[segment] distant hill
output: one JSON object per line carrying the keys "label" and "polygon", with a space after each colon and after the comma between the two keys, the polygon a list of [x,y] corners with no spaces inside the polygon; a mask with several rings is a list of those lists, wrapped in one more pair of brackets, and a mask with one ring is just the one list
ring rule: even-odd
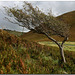
{"label": "distant hill", "polygon": [[[48,39],[45,35],[36,33],[37,32],[31,31],[27,33],[25,33],[22,35],[20,37],[30,41],[36,41],[34,42],[43,41],[52,41]],[[57,36],[53,36],[51,37],[56,38],[56,40],[60,41],[64,38],[61,38]]]}
{"label": "distant hill", "polygon": [[[75,11],[71,11],[71,12],[66,13],[57,17],[56,18],[72,26],[70,32],[71,36],[70,34],[69,41],[75,41],[75,32],[74,34],[75,28]],[[29,31],[31,32],[25,33],[20,37],[22,37],[28,40],[33,41],[49,41],[49,39],[45,36],[42,34],[34,33],[33,31]],[[58,36],[53,36],[56,40],[61,41],[61,38],[57,37]],[[40,37],[40,35],[41,35],[41,36]]]}
{"label": "distant hill", "polygon": [[21,36],[19,37],[24,38],[27,40],[32,41],[47,41],[48,39],[48,37],[47,39],[45,35],[36,33],[36,32],[31,31],[27,33],[25,33]]}
{"label": "distant hill", "polygon": [[70,25],[71,25],[70,34],[71,34],[69,40],[71,41],[75,41],[75,11],[71,11],[71,12],[66,13],[57,17],[60,21],[61,20],[66,23]]}
{"label": "distant hill", "polygon": [[71,12],[66,13],[57,17],[58,19],[65,22],[66,23],[70,24],[70,25],[75,27],[75,11],[71,11]]}

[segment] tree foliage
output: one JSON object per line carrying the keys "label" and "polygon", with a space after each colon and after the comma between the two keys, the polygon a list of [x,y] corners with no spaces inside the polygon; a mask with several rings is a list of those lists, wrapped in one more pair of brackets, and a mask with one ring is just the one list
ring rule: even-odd
{"label": "tree foliage", "polygon": [[4,8],[6,9],[8,14],[10,17],[14,17],[17,22],[13,22],[13,23],[18,24],[21,26],[26,28],[30,30],[34,30],[41,33],[45,33],[45,32],[49,34],[60,35],[58,36],[64,37],[68,36],[69,30],[69,26],[66,24],[65,24],[62,22],[58,20],[50,14],[52,13],[50,12],[47,13],[49,14],[46,14],[40,10],[38,9],[40,8],[36,7],[34,8],[30,3],[24,2],[23,7],[22,9],[14,8],[16,7],[10,8],[6,7],[8,8]]}

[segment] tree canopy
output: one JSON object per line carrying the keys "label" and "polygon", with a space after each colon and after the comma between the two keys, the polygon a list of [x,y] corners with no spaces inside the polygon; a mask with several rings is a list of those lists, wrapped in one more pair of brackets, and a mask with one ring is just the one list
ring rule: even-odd
{"label": "tree canopy", "polygon": [[41,33],[45,33],[45,32],[49,34],[58,35],[62,37],[64,37],[68,36],[70,26],[69,28],[68,24],[66,24],[58,20],[54,17],[52,16],[51,12],[48,12],[48,14],[46,14],[40,10],[38,9],[40,8],[36,7],[34,8],[30,3],[24,2],[22,9],[19,9],[15,7],[11,8],[6,7],[5,10],[6,8],[7,14],[11,17],[15,17],[13,18],[17,21],[12,23],[18,24],[18,25],[26,28],[30,30],[34,30]]}
{"label": "tree canopy", "polygon": [[[62,61],[66,62],[65,59],[63,49],[63,45],[67,39],[69,35],[69,31],[70,27],[69,25],[64,23],[60,21],[54,17],[52,16],[51,12],[45,13],[41,10],[40,11],[38,7],[36,7],[34,8],[30,3],[26,2],[24,2],[22,9],[19,9],[15,7],[11,8],[5,7],[6,11],[9,16],[15,18],[13,19],[17,20],[12,22],[10,19],[6,18],[7,19],[11,22],[15,24],[18,24],[20,26],[27,28],[27,29],[36,31],[38,33],[44,34],[45,35],[51,40],[57,44],[60,50],[60,54],[61,54]],[[64,38],[64,39],[61,44],[51,37],[51,35],[56,35]]]}

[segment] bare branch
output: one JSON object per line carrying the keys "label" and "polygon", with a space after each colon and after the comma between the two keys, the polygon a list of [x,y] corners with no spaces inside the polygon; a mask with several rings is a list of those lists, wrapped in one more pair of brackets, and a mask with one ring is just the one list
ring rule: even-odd
{"label": "bare branch", "polygon": [[14,22],[9,19],[6,17],[5,18],[5,19],[14,24],[19,24],[17,25],[24,27],[19,23],[14,21]]}
{"label": "bare branch", "polygon": [[62,47],[66,40],[67,42],[68,38],[69,37],[65,37],[63,41],[62,42],[61,47]]}
{"label": "bare branch", "polygon": [[61,45],[54,39],[46,33],[44,33],[48,38],[54,42],[59,46]]}

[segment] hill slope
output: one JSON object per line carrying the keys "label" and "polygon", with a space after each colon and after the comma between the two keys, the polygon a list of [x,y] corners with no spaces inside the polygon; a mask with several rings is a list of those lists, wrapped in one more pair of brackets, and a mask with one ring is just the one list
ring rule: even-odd
{"label": "hill slope", "polygon": [[58,19],[63,21],[64,22],[69,24],[73,27],[74,26],[75,28],[75,11],[71,11],[71,12],[66,13],[57,17]]}
{"label": "hill slope", "polygon": [[[48,39],[45,35],[36,33],[37,32],[31,31],[27,33],[25,33],[22,35],[20,37],[30,41],[36,41],[34,42],[45,41],[52,41]],[[62,41],[60,40],[64,39],[57,36],[51,36],[54,38],[59,41]]]}
{"label": "hill slope", "polygon": [[56,74],[68,74],[66,73],[71,74],[71,73],[74,74],[75,72],[75,52],[65,51],[65,55],[67,63],[65,64],[61,63],[60,53],[59,52],[58,48],[54,47],[51,47],[43,46],[34,42],[29,42],[23,39],[13,35],[5,31],[1,30],[0,31],[0,74],[53,74],[51,73]]}
{"label": "hill slope", "polygon": [[71,33],[69,40],[71,41],[75,41],[75,11],[71,11],[73,12],[69,12],[64,14],[57,17],[60,21],[61,20],[66,23],[72,26],[70,30],[70,35]]}
{"label": "hill slope", "polygon": [[[74,34],[75,30],[75,11],[71,11],[73,12],[69,12],[64,14],[57,17],[56,18],[66,23],[67,23],[72,26],[70,30],[70,36],[68,41],[75,41],[75,32]],[[21,37],[31,41],[50,41],[47,37],[41,34],[35,33],[32,31],[29,32],[24,34],[21,36]],[[61,41],[63,39],[56,36],[51,36],[54,37],[56,40]]]}
{"label": "hill slope", "polygon": [[48,40],[45,35],[36,33],[36,32],[31,31],[27,33],[25,33],[21,36],[19,37],[24,38],[27,40],[32,41],[39,41]]}

